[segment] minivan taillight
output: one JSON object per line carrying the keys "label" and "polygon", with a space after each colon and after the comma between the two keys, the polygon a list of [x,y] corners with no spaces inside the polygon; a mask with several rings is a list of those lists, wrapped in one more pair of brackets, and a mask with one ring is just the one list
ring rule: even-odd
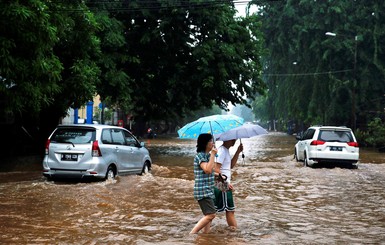
{"label": "minivan taillight", "polygon": [[102,156],[98,143],[98,142],[96,139],[93,143],[92,148],[92,156],[94,157],[98,157]]}
{"label": "minivan taillight", "polygon": [[49,151],[50,139],[47,139],[45,146],[45,155],[48,155],[49,153]]}
{"label": "minivan taillight", "polygon": [[321,145],[322,145],[326,142],[319,140],[314,140],[309,144],[314,146]]}
{"label": "minivan taillight", "polygon": [[358,147],[359,146],[357,142],[347,142],[348,145],[354,147]]}

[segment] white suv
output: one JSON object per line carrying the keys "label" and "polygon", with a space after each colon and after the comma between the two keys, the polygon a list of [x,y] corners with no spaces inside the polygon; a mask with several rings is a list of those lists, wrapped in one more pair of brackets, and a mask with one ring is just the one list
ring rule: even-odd
{"label": "white suv", "polygon": [[324,126],[311,126],[301,135],[296,136],[298,141],[295,147],[295,159],[298,161],[303,161],[305,166],[312,166],[318,163],[346,163],[351,165],[356,168],[359,160],[359,148],[355,137],[351,129],[346,127]]}
{"label": "white suv", "polygon": [[47,141],[43,163],[43,175],[50,179],[58,177],[63,178],[79,178],[92,177],[104,179],[113,179],[116,175],[131,174],[139,174],[148,172],[151,168],[151,159],[148,150],[144,147],[144,143],[139,142],[129,131],[121,127],[93,124],[76,124],[72,125],[59,125],[53,132]]}

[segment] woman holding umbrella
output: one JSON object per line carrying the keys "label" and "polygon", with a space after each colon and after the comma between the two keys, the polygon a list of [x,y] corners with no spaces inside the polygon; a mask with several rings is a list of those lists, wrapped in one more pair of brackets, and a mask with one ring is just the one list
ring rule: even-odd
{"label": "woman holding umbrella", "polygon": [[204,217],[199,220],[190,233],[191,234],[199,233],[198,232],[203,229],[204,234],[210,232],[212,221],[215,217],[216,210],[214,202],[214,185],[215,163],[215,158],[217,150],[213,141],[213,136],[210,134],[200,134],[197,140],[197,154],[194,159],[194,175],[195,179],[194,190],[194,199],[198,201],[200,207],[204,215]]}

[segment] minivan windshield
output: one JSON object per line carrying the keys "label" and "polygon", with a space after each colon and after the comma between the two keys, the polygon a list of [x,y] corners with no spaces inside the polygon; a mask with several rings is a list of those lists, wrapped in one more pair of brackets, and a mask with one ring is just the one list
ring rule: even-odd
{"label": "minivan windshield", "polygon": [[318,138],[320,140],[327,142],[354,142],[352,135],[350,131],[346,131],[330,130],[320,130],[320,132]]}
{"label": "minivan windshield", "polygon": [[92,142],[90,141],[95,141],[96,134],[95,129],[89,128],[75,128],[67,127],[65,128],[58,128],[54,133],[51,138],[51,143],[65,143],[82,144],[86,144]]}

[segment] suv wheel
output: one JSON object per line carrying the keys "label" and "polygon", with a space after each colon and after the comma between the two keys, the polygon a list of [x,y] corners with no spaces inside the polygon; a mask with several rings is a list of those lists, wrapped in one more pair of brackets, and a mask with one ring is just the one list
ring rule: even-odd
{"label": "suv wheel", "polygon": [[307,156],[305,151],[304,153],[304,167],[308,167],[309,166]]}
{"label": "suv wheel", "polygon": [[298,155],[296,149],[294,149],[294,157],[297,163],[298,161],[299,163]]}
{"label": "suv wheel", "polygon": [[113,167],[111,166],[109,166],[106,173],[106,180],[114,180],[115,178],[115,172]]}

